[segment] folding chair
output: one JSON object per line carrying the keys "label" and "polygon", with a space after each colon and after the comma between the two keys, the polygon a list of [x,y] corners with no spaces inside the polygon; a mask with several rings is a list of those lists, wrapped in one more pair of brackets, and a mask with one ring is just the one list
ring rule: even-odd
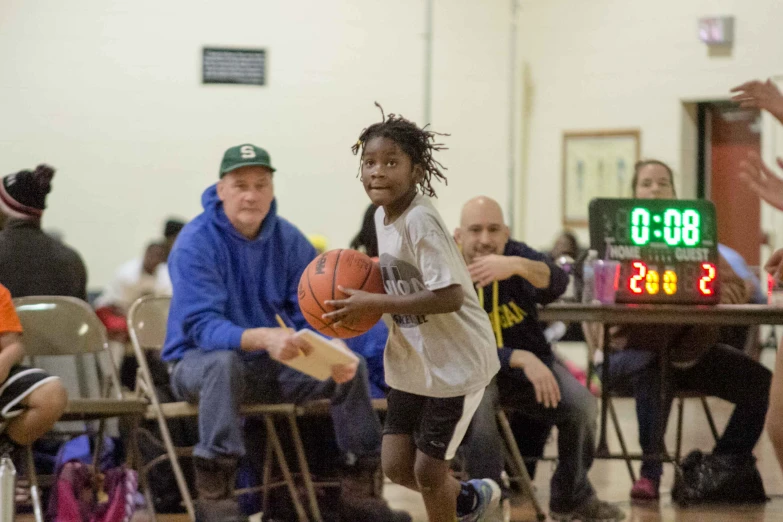
{"label": "folding chair", "polygon": [[507,417],[503,409],[499,408],[496,413],[496,416],[501,435],[506,446],[507,458],[516,470],[517,475],[509,478],[520,484],[523,494],[531,500],[536,514],[537,520],[542,521],[546,520],[546,515],[541,507],[535,494],[530,475],[529,475],[523,458],[519,450]]}
{"label": "folding chair", "polygon": [[[674,396],[677,400],[677,428],[676,449],[674,463],[679,462],[681,454],[682,442],[682,428],[684,416],[684,404],[686,399],[698,398],[702,404],[713,438],[717,441],[719,436],[715,422],[705,395],[700,393],[681,390],[675,392]],[[588,368],[587,377],[587,385],[591,382],[592,377],[597,374],[594,363],[596,353],[603,350],[603,342],[604,328],[602,324],[583,322],[582,327],[588,350],[587,363]],[[621,449],[621,458],[626,462],[632,482],[637,481],[631,461],[643,457],[629,454],[612,398],[619,395],[611,395],[607,406]],[[602,387],[608,384],[602,382]]]}
{"label": "folding chair", "polygon": [[[305,403],[297,405],[296,412],[296,417],[304,418],[309,417],[327,417],[331,414],[330,410],[331,402],[328,398],[309,401]],[[293,440],[298,459],[303,470],[307,470],[306,473],[309,474],[304,446],[296,423],[296,419],[289,419],[290,428],[294,435]],[[372,399],[371,403],[374,411],[378,414],[385,414],[388,404],[385,398],[379,399]],[[334,488],[341,488],[341,482],[334,480],[322,480],[312,482],[313,487]],[[378,480],[380,481],[374,486],[379,492],[382,487],[383,476],[379,475]]]}
{"label": "folding chair", "polygon": [[[147,481],[147,475],[152,467],[164,460],[169,460],[175,475],[178,487],[190,519],[195,520],[194,504],[177,457],[192,454],[192,448],[175,448],[166,419],[198,416],[198,406],[186,402],[160,403],[156,394],[145,351],[151,350],[160,351],[164,345],[170,302],[170,297],[158,297],[148,296],[139,299],[132,306],[128,315],[128,328],[138,366],[136,392],[150,403],[145,417],[157,422],[166,453],[144,465],[140,465],[141,483],[154,514],[154,507]],[[283,476],[283,481],[271,482],[271,455],[266,451],[264,476],[261,486],[235,491],[237,495],[259,490],[263,492],[264,502],[268,497],[268,489],[287,485],[299,521],[308,521],[308,516],[298,497],[297,485],[288,465],[274,422],[274,417],[280,416],[287,419],[292,428],[292,437],[300,460],[299,464],[313,520],[320,521],[321,517],[306,460],[302,460],[303,450],[300,455],[301,440],[296,429],[296,404],[248,404],[241,407],[240,413],[245,416],[259,416],[264,419],[267,437],[267,449],[272,451]],[[150,439],[155,437],[145,430],[140,430]]]}
{"label": "folding chair", "polygon": [[[72,297],[52,296],[19,297],[13,301],[23,328],[22,343],[27,354],[35,365],[35,357],[70,356],[76,358],[80,368],[82,356],[90,354],[94,356],[98,372],[108,377],[108,386],[97,396],[70,397],[61,421],[100,421],[93,463],[97,465],[97,460],[100,454],[105,420],[116,417],[130,417],[137,421],[146,411],[146,402],[136,399],[123,397],[116,366],[109,350],[105,328],[86,302]],[[34,515],[37,522],[43,522],[39,484],[33,460],[32,447],[27,446],[27,465],[31,486]],[[131,444],[131,450],[135,453],[135,446]]]}

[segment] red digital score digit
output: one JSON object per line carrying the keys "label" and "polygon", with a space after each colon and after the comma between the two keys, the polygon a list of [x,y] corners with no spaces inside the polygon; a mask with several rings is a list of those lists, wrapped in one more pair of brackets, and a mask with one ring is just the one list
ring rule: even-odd
{"label": "red digital score digit", "polygon": [[702,263],[701,267],[703,272],[703,275],[699,281],[699,290],[702,295],[707,296],[713,295],[714,291],[713,287],[713,283],[716,277],[716,269],[714,264],[710,263]]}
{"label": "red digital score digit", "polygon": [[631,292],[638,295],[643,293],[644,285],[647,277],[648,269],[647,265],[640,261],[635,261],[632,265],[634,272],[628,280],[628,286]]}

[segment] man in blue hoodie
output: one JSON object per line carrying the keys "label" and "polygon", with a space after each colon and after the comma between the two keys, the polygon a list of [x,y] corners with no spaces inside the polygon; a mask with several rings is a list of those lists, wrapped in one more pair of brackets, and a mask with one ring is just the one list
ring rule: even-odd
{"label": "man in blue hoodie", "polygon": [[244,144],[226,150],[219,170],[220,180],[202,193],[203,212],[184,227],[170,255],[169,264],[173,293],[163,359],[173,364],[171,386],[177,398],[199,404],[199,442],[194,449],[198,520],[244,521],[232,496],[239,458],[246,453],[238,407],[243,402],[298,402],[329,397],[338,446],[344,455],[347,471],[343,478],[342,514],[348,519],[409,520],[408,516],[392,512],[380,497],[372,479],[380,464],[381,427],[371,404],[365,363],[332,367],[332,378],[321,383],[280,363],[310,350],[308,345],[277,324],[276,313],[286,317],[296,329],[308,328],[297,304],[297,287],[301,274],[317,252],[297,228],[277,214],[273,186],[273,169],[268,152],[254,145]]}
{"label": "man in blue hoodie", "polygon": [[484,476],[499,480],[504,464],[495,413],[498,403],[541,421],[557,426],[559,462],[551,481],[550,516],[553,520],[614,521],[625,517],[620,510],[598,499],[587,477],[593,459],[597,409],[596,400],[555,357],[538,321],[537,306],[551,303],[564,292],[568,283],[568,276],[546,256],[519,242],[510,239],[500,206],[494,200],[481,196],[468,201],[463,208],[460,225],[455,235],[479,294],[479,300],[489,315],[496,338],[502,368],[485,392],[482,402],[474,416],[464,449],[466,471],[471,477]]}

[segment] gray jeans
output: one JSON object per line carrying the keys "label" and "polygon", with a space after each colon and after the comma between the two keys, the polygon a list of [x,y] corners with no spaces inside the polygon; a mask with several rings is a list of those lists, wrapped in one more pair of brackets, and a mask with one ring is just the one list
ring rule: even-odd
{"label": "gray jeans", "polygon": [[579,506],[593,496],[595,492],[587,477],[594,456],[597,407],[597,401],[584,386],[579,383],[561,363],[555,361],[552,370],[560,388],[561,401],[556,409],[545,408],[536,402],[534,388],[520,369],[502,370],[487,388],[482,402],[473,418],[470,430],[463,447],[466,471],[473,478],[491,478],[498,481],[504,466],[501,438],[495,416],[496,408],[500,405],[545,422],[549,422],[558,427],[558,447],[559,461],[551,482],[550,509],[557,511],[569,511]]}
{"label": "gray jeans", "polygon": [[213,351],[189,350],[175,366],[171,376],[171,384],[174,395],[180,400],[199,404],[199,441],[194,450],[195,455],[204,458],[214,458],[218,456],[243,456],[245,452],[242,420],[238,412],[241,403],[299,403],[316,399],[330,399],[332,416],[338,446],[346,457],[376,457],[380,454],[381,438],[381,425],[371,405],[366,367],[363,358],[354,380],[338,385],[332,380],[318,381],[273,360],[266,354],[246,355],[236,351]]}

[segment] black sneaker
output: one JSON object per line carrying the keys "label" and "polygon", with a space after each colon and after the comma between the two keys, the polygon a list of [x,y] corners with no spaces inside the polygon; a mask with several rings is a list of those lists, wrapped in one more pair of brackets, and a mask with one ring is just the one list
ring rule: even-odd
{"label": "black sneaker", "polygon": [[671,493],[673,501],[682,506],[709,503],[750,504],[763,503],[768,500],[760,474],[756,466],[756,458],[751,454],[705,454],[695,449],[682,461],[681,466],[675,469],[675,478]]}

